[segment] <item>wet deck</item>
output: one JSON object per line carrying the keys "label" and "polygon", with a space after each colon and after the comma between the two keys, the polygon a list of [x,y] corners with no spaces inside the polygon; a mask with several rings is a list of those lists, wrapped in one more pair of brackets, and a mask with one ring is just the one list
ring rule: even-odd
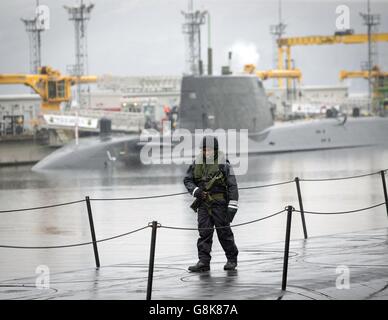
{"label": "wet deck", "polygon": [[[290,252],[288,285],[286,293],[280,290],[281,285],[284,243],[280,242],[240,248],[238,271],[227,272],[222,269],[225,260],[222,252],[214,252],[210,272],[198,274],[188,273],[187,266],[195,261],[194,257],[187,255],[174,255],[162,260],[156,257],[152,299],[285,299],[388,299],[388,240],[388,229],[384,228],[351,233],[321,237],[313,237],[306,240],[295,240],[291,242]],[[12,279],[0,282],[0,299],[145,299],[146,293],[148,269],[148,251],[143,264],[132,263],[104,266],[97,270],[92,268],[59,273],[50,275],[50,289],[36,289],[35,278]],[[350,289],[336,289],[336,280],[341,274],[336,273],[338,266],[348,266],[350,274]]]}

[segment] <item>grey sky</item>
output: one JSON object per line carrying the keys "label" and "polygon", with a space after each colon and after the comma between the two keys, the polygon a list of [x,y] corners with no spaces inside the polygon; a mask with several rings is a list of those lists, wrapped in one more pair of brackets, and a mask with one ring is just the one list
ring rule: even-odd
{"label": "grey sky", "polygon": [[[184,37],[181,31],[183,19],[180,11],[186,9],[188,0],[94,0],[95,7],[92,12],[88,28],[89,66],[91,74],[136,75],[180,75],[184,71],[185,63]],[[270,25],[277,23],[278,1],[258,0],[195,0],[195,8],[210,10],[212,21],[212,41],[215,54],[215,72],[220,73],[221,65],[226,64],[227,52],[233,47],[255,46],[259,56],[258,69],[270,69],[273,65],[273,43],[269,31]],[[335,10],[338,5],[344,4],[350,7],[350,25],[358,34],[366,31],[358,12],[366,10],[366,1],[303,1],[283,0],[283,19],[287,26],[287,36],[329,35],[334,33],[336,16]],[[332,46],[316,46],[294,47],[291,52],[297,66],[303,71],[303,85],[339,84],[338,74],[341,69],[358,70],[362,61],[366,61],[367,45],[334,45]],[[0,73],[25,73],[29,71],[28,50],[28,38],[20,18],[32,16],[36,0],[0,0]],[[42,35],[42,62],[64,72],[67,65],[74,64],[74,30],[62,5],[73,5],[76,0],[40,0],[41,4],[49,5],[51,13],[51,28]],[[372,1],[372,12],[381,14],[380,32],[388,32],[388,0]],[[387,72],[388,52],[388,43],[380,43],[379,48],[379,59],[381,67]],[[352,80],[352,91],[362,91],[366,89],[364,80]],[[20,88],[16,86],[0,87],[0,93],[20,92]],[[203,48],[208,41],[204,35]]]}

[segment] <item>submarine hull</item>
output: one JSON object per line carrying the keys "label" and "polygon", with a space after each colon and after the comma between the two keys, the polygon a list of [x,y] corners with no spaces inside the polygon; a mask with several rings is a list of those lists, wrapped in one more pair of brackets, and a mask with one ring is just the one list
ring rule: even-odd
{"label": "submarine hull", "polygon": [[[228,130],[233,128],[236,132],[236,145],[226,150],[228,154],[242,154],[253,155],[289,152],[362,147],[388,144],[388,118],[377,117],[334,119],[326,119],[306,121],[297,121],[274,125],[269,103],[260,80],[253,76],[190,76],[182,78],[181,101],[179,112],[179,127],[174,134],[183,128],[193,141],[200,141],[202,134],[195,131],[199,129],[211,129],[217,134],[217,129]],[[149,134],[149,139],[144,131],[141,139],[139,134],[105,137],[81,138],[79,146],[73,142],[57,150],[36,164],[32,170],[59,169],[95,169],[100,170],[119,163],[129,165],[133,163],[143,163],[140,158],[143,146],[150,146],[149,141],[155,133]],[[179,142],[166,135],[161,135],[157,141],[153,140],[153,147],[161,149],[173,149]],[[193,149],[188,153],[191,160],[198,151],[192,142]],[[218,135],[221,145],[226,145],[225,136]],[[241,137],[244,128],[248,134]],[[244,138],[246,143],[242,145]]]}
{"label": "submarine hull", "polygon": [[89,137],[79,139],[79,145],[73,141],[50,154],[36,164],[32,168],[34,171],[58,169],[82,169],[101,170],[119,163],[127,164],[132,162],[138,160],[139,149],[138,148],[139,134],[132,135],[124,135],[104,137]]}

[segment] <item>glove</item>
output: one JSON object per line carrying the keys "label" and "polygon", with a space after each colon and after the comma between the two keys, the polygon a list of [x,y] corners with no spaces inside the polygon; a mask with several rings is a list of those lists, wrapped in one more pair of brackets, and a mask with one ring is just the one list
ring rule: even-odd
{"label": "glove", "polygon": [[198,199],[206,200],[207,196],[208,198],[208,193],[204,191],[203,190],[202,188],[198,187],[194,190],[193,195],[193,196],[197,198]]}
{"label": "glove", "polygon": [[233,200],[230,200],[228,205],[227,212],[227,222],[231,223],[233,220],[238,209],[238,205],[237,201]]}
{"label": "glove", "polygon": [[197,198],[201,198],[202,190],[201,188],[197,187],[196,187],[193,192],[192,195],[193,196]]}

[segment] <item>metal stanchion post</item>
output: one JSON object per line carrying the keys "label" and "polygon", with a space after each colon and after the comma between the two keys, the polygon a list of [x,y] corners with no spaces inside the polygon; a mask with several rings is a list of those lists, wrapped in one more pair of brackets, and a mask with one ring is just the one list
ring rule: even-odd
{"label": "metal stanchion post", "polygon": [[98,251],[94,226],[92,212],[89,195],[85,197],[87,208],[89,221],[92,239],[94,252],[96,267],[99,268],[100,266],[99,256]]}
{"label": "metal stanchion post", "polygon": [[147,295],[146,299],[151,301],[152,289],[153,278],[154,264],[155,255],[156,237],[157,228],[158,226],[157,221],[153,221],[152,223],[152,227],[151,244],[150,248],[149,269],[148,278],[147,291]]}
{"label": "metal stanchion post", "polygon": [[297,176],[295,179],[295,180],[297,191],[299,205],[302,222],[304,237],[306,240],[308,237],[306,225],[304,213],[304,211],[302,197],[300,186],[300,180]]}
{"label": "metal stanchion post", "polygon": [[286,233],[285,244],[284,255],[283,268],[282,287],[282,291],[286,290],[287,283],[288,265],[289,252],[290,240],[291,227],[292,215],[292,211],[294,211],[294,209],[292,206],[288,206],[287,209],[287,220]]}
{"label": "metal stanchion post", "polygon": [[387,189],[385,175],[385,171],[381,171],[381,175],[383,187],[384,196],[386,209],[387,214],[388,216],[388,200]]}

